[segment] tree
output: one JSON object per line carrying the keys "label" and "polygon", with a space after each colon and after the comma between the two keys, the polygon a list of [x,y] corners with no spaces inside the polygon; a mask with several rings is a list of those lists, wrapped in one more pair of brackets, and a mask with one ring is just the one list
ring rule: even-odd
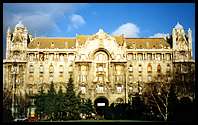
{"label": "tree", "polygon": [[80,114],[79,110],[80,102],[80,98],[77,96],[76,95],[74,89],[73,80],[70,75],[69,82],[67,83],[67,87],[65,101],[64,105],[65,107],[65,112],[67,115],[67,119],[73,120],[80,119]]}
{"label": "tree", "polygon": [[152,106],[152,110],[156,115],[156,116],[165,121],[167,121],[170,114],[171,114],[170,111],[174,109],[170,109],[177,103],[175,103],[177,99],[175,92],[175,89],[173,89],[175,84],[173,81],[165,82],[166,76],[161,75],[163,79],[162,79],[159,81],[153,81],[148,84],[150,90],[146,92],[150,93],[147,95],[151,96],[148,98],[149,100],[150,105]]}
{"label": "tree", "polygon": [[12,122],[13,120],[12,113],[10,109],[11,109],[12,100],[11,96],[12,97],[11,91],[6,89],[3,91],[3,106],[2,110],[3,116],[3,122]]}
{"label": "tree", "polygon": [[57,112],[56,113],[58,121],[59,120],[63,120],[63,116],[64,106],[64,100],[65,102],[64,97],[64,93],[63,95],[62,87],[60,87],[60,88],[57,95],[56,99],[55,103],[56,101],[56,106]]}
{"label": "tree", "polygon": [[46,102],[47,112],[49,113],[46,113],[50,115],[50,119],[53,120],[54,118],[54,114],[56,111],[55,104],[56,104],[55,100],[56,102],[56,90],[55,92],[53,81],[50,85],[50,88],[47,95]]}
{"label": "tree", "polygon": [[82,114],[86,114],[88,117],[89,119],[92,115],[93,112],[94,114],[94,109],[93,104],[91,100],[92,99],[88,99],[84,100],[82,103],[81,101],[80,111]]}
{"label": "tree", "polygon": [[45,113],[46,102],[45,104],[46,100],[45,102],[46,98],[46,93],[45,95],[43,87],[41,87],[41,91],[40,89],[38,96],[37,94],[35,103],[36,109],[36,115],[37,113],[40,117],[41,120],[43,116],[44,111]]}

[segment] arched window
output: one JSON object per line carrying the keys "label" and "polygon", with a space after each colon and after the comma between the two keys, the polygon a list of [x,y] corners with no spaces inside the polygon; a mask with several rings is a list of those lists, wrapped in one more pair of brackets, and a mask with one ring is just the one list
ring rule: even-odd
{"label": "arched window", "polygon": [[161,67],[159,63],[157,67],[157,72],[160,73],[161,73]]}
{"label": "arched window", "polygon": [[150,75],[148,75],[148,81],[151,82],[152,80],[152,76]]}
{"label": "arched window", "polygon": [[104,61],[108,60],[108,57],[106,53],[104,52],[97,52],[95,56],[95,60],[100,61]]}
{"label": "arched window", "polygon": [[152,54],[150,53],[147,54],[148,57],[147,58],[148,60],[152,60]]}
{"label": "arched window", "polygon": [[116,103],[123,103],[125,101],[121,98],[117,98],[116,101]]}
{"label": "arched window", "polygon": [[143,60],[143,54],[142,53],[138,53],[138,60]]}
{"label": "arched window", "polygon": [[149,63],[147,67],[147,71],[148,73],[152,73],[152,67],[150,63]]}
{"label": "arched window", "polygon": [[54,68],[52,64],[49,66],[49,72],[52,73],[54,72]]}

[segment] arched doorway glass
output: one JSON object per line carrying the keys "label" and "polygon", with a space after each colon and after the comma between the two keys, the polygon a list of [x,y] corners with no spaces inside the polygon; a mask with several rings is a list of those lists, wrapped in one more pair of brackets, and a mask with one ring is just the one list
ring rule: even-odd
{"label": "arched doorway glass", "polygon": [[103,96],[99,96],[101,97],[96,98],[94,102],[94,104],[97,114],[102,116],[103,114],[104,116],[105,111],[107,108],[109,104],[109,102],[107,98]]}

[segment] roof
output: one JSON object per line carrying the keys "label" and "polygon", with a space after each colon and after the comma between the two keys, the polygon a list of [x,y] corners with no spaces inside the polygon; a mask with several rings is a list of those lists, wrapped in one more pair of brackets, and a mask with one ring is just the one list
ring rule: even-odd
{"label": "roof", "polygon": [[[77,38],[56,38],[44,37],[40,37],[34,38],[34,40],[28,44],[28,48],[32,49],[36,48],[45,49],[54,49],[56,48],[61,49],[65,49],[74,48],[76,47],[76,43],[78,40],[79,45],[84,45],[87,39],[90,35],[79,35],[75,37]],[[126,41],[126,45],[128,49],[136,48],[137,49],[145,48],[146,49],[151,49],[155,48],[158,49],[170,47],[170,44],[163,38],[124,38],[121,36],[113,36],[116,40],[119,45],[123,45],[124,43],[124,41]]]}
{"label": "roof", "polygon": [[53,49],[57,48],[62,49],[70,48],[74,48],[75,46],[76,41],[75,38],[58,38],[42,37],[36,37],[38,38],[34,38],[34,40],[28,44],[28,48],[32,49],[36,48],[45,49]]}
{"label": "roof", "polygon": [[137,48],[135,49],[140,49],[144,48],[147,49],[151,49],[155,48],[158,49],[170,47],[170,44],[163,38],[125,38],[126,44],[128,49]]}

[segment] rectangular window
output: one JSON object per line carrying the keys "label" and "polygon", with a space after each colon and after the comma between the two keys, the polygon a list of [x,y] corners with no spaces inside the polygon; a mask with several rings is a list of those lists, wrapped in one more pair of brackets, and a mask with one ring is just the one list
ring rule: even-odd
{"label": "rectangular window", "polygon": [[138,70],[140,74],[142,71],[142,67],[143,66],[139,65],[139,69]]}
{"label": "rectangular window", "polygon": [[152,80],[152,79],[151,75],[148,75],[148,81],[151,82]]}
{"label": "rectangular window", "polygon": [[117,92],[120,93],[122,92],[122,87],[121,86],[117,86]]}
{"label": "rectangular window", "polygon": [[84,94],[86,93],[86,89],[83,85],[81,88],[80,86],[81,93]]}

